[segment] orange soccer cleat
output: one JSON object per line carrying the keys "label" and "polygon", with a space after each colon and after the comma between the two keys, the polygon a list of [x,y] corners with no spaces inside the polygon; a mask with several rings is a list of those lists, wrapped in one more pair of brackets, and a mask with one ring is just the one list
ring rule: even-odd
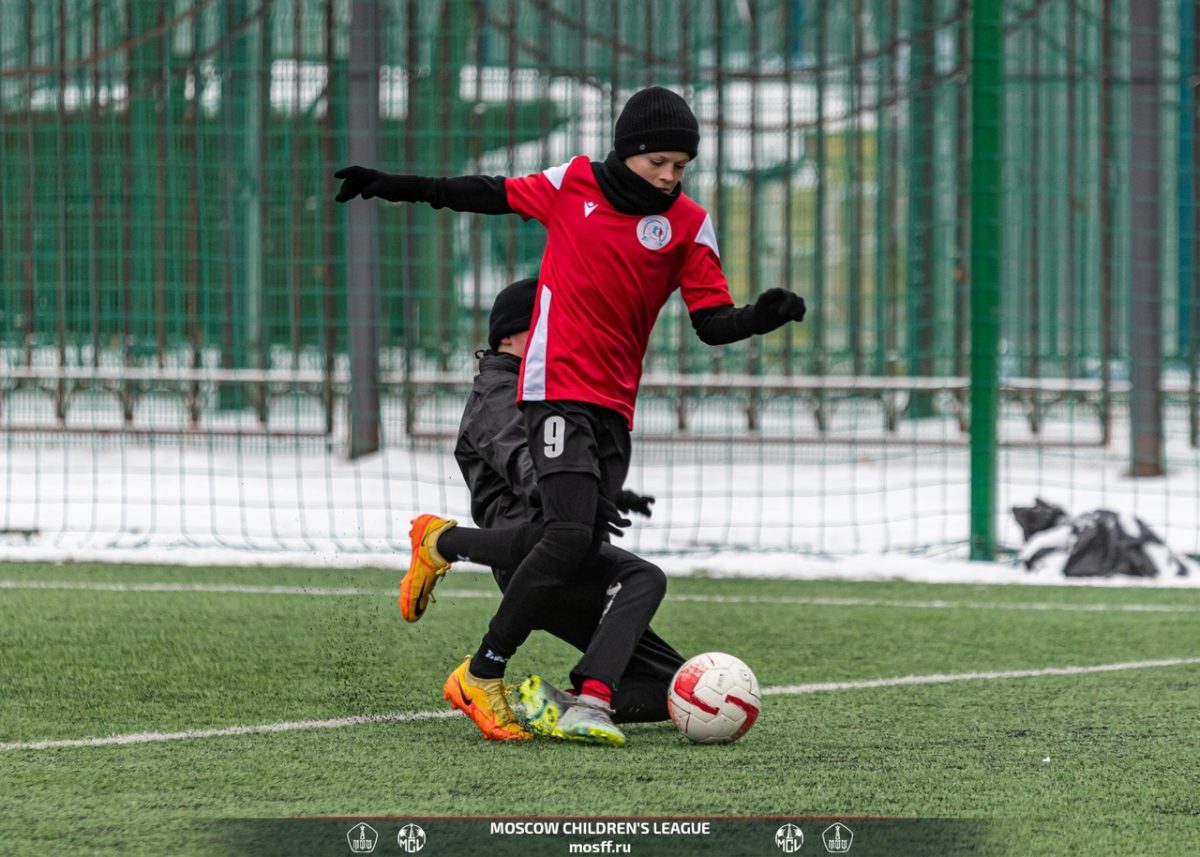
{"label": "orange soccer cleat", "polygon": [[444,698],[448,700],[452,707],[465,713],[481,731],[486,740],[529,740],[534,736],[516,718],[509,704],[503,679],[480,679],[469,672],[470,659],[469,655],[448,677],[444,686]]}
{"label": "orange soccer cleat", "polygon": [[414,622],[421,618],[432,598],[432,592],[437,582],[450,568],[451,564],[436,550],[439,535],[456,525],[456,521],[425,514],[413,519],[410,534],[412,551],[409,568],[400,583],[399,606],[402,615],[407,622]]}

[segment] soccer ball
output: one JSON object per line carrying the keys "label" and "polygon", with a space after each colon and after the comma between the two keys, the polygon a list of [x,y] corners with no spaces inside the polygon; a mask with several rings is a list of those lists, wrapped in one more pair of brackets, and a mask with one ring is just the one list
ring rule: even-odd
{"label": "soccer ball", "polygon": [[727,743],[737,740],[753,726],[761,710],[761,691],[756,677],[743,661],[727,653],[712,652],[694,656],[683,664],[672,679],[668,693],[668,711],[675,726],[687,737],[697,743]]}

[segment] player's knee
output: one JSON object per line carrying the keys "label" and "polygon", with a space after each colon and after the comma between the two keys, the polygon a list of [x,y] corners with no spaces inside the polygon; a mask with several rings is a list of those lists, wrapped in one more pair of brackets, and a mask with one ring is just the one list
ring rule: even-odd
{"label": "player's knee", "polygon": [[647,563],[647,568],[645,572],[648,589],[657,600],[661,600],[665,595],[667,588],[667,578],[665,573],[662,569],[655,565]]}
{"label": "player's knee", "polygon": [[539,547],[557,562],[568,568],[580,566],[589,560],[596,548],[593,529],[585,525],[552,523],[547,525],[542,535]]}
{"label": "player's knee", "polygon": [[667,585],[667,578],[662,569],[657,566],[647,562],[639,571],[636,577],[638,586],[644,597],[656,605],[662,601],[665,596]]}
{"label": "player's knee", "polygon": [[667,585],[667,576],[661,568],[643,559],[639,558],[637,562],[626,568],[619,579],[623,586],[628,586],[630,592],[636,591],[639,595],[656,603],[661,601],[665,596]]}

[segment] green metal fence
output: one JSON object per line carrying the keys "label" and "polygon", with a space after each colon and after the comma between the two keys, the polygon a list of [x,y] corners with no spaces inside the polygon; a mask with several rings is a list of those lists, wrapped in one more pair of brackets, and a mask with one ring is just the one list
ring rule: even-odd
{"label": "green metal fence", "polygon": [[[748,494],[792,517],[738,526],[737,545],[828,553],[970,546],[977,557],[1014,540],[1005,507],[1045,490],[1076,506],[1110,503],[1158,522],[1187,550],[1200,550],[1197,228],[1197,12],[1194,0],[695,0],[380,0],[0,0],[0,403],[9,481],[53,464],[54,482],[74,483],[66,449],[203,448],[208,459],[178,467],[219,473],[224,450],[266,449],[294,461],[330,449],[315,481],[333,485],[343,452],[368,453],[381,438],[384,467],[367,479],[384,493],[356,489],[357,521],[296,537],[306,545],[333,538],[344,551],[393,542],[390,517],[424,501],[423,485],[442,484],[434,500],[454,506],[447,443],[494,292],[536,268],[544,236],[537,223],[384,205],[369,214],[333,203],[333,172],[364,144],[363,103],[377,127],[368,146],[384,169],[433,175],[526,173],[610,148],[612,123],[629,93],[654,82],[683,92],[700,118],[703,144],[684,186],[714,214],[725,269],[739,303],[776,284],[804,293],[813,310],[803,327],[715,350],[694,338],[680,302],[669,303],[651,342],[638,434],[647,480],[681,511],[645,529],[649,549],[684,550],[721,544],[720,514],[692,504],[701,491],[678,468],[696,461],[791,474],[781,482],[733,475],[720,494],[733,510]],[[154,531],[181,544],[293,545],[282,524],[259,539],[246,521],[189,535],[160,522]],[[3,518],[9,528],[120,542],[103,524],[48,512],[28,527],[11,494]],[[261,501],[288,518],[336,504],[333,491]],[[245,520],[261,502],[248,495],[228,504]],[[377,254],[354,251],[363,227],[377,237]],[[354,303],[361,282],[378,290]]]}

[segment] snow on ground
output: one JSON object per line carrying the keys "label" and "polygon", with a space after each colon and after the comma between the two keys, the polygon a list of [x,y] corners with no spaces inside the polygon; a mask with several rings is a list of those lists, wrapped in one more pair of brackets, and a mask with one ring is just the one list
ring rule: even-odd
{"label": "snow on ground", "polygon": [[[73,560],[183,564],[405,567],[408,521],[418,512],[431,511],[469,520],[466,489],[444,438],[390,447],[352,463],[322,439],[192,438],[9,434],[0,447],[0,560]],[[839,443],[755,442],[720,428],[725,440],[637,443],[628,485],[658,498],[651,520],[637,519],[624,545],[657,561],[670,573],[800,578],[885,579],[982,583],[1063,583],[1059,574],[1031,575],[1009,563],[967,563],[970,458],[953,421],[933,420],[903,430],[892,444],[844,442],[880,435],[858,415],[830,428]],[[1008,508],[1043,496],[1075,513],[1102,506],[1141,516],[1180,554],[1200,551],[1200,459],[1183,437],[1172,434],[1166,478],[1129,480],[1120,437],[1107,447],[1001,449],[997,487],[997,533],[1002,545],[1015,549],[1022,541]],[[1197,586],[1200,578],[1194,565],[1189,577],[1155,581],[1105,580],[1102,585]],[[763,431],[810,440],[815,435],[794,416]],[[1024,428],[1018,418],[1005,423],[1001,437],[1015,437]],[[662,429],[651,406],[641,430]],[[1069,434],[1075,429],[1047,426],[1046,434]]]}

